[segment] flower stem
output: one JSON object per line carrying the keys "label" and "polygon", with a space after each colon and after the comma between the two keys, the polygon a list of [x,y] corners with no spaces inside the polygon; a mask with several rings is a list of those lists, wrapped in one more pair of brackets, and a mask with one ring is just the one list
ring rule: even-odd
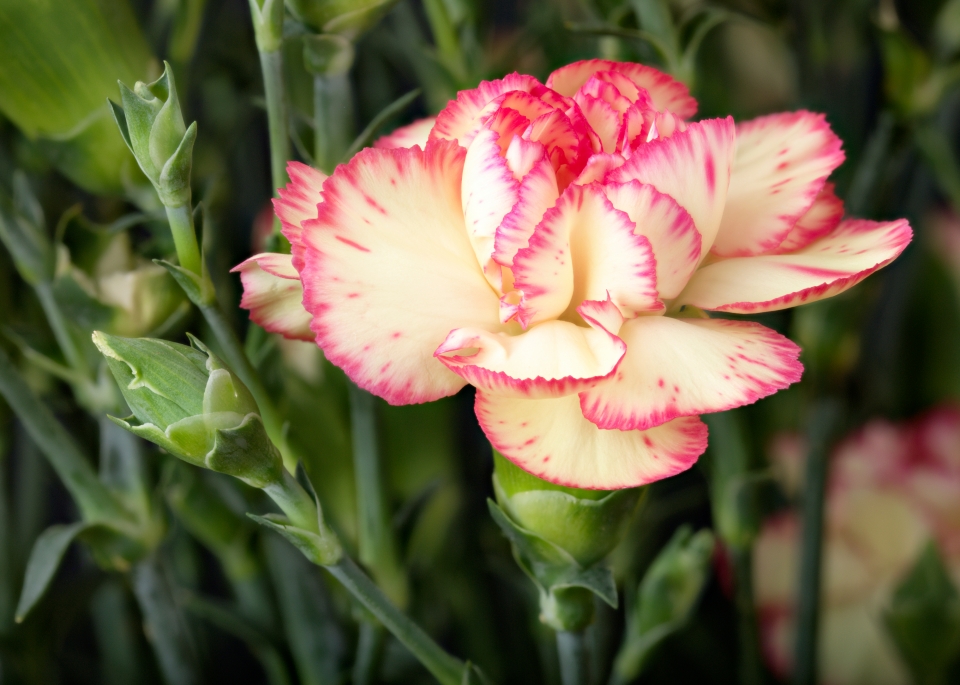
{"label": "flower stem", "polygon": [[283,78],[283,64],[282,49],[262,50],[259,53],[263,78],[267,111],[271,166],[271,176],[274,192],[287,183],[286,165],[290,157],[290,143],[285,92]]}
{"label": "flower stem", "polygon": [[314,76],[314,162],[325,173],[330,174],[341,160],[349,145],[352,138],[353,104],[351,86],[348,73],[333,75],[318,74]]}
{"label": "flower stem", "polygon": [[382,659],[386,634],[382,625],[375,621],[367,619],[361,619],[359,626],[359,636],[354,665],[352,671],[352,685],[371,685],[376,682],[380,663]]}
{"label": "flower stem", "polygon": [[733,546],[729,547],[734,569],[736,587],[735,596],[738,618],[739,665],[739,682],[743,685],[762,685],[764,678],[758,626],[754,597],[752,559],[752,545],[747,546]]}
{"label": "flower stem", "polygon": [[562,685],[587,685],[589,681],[589,663],[585,631],[556,631],[556,639]]}
{"label": "flower stem", "polygon": [[399,559],[398,548],[391,523],[382,473],[381,457],[378,446],[375,398],[371,394],[351,384],[350,391],[351,422],[353,446],[353,460],[355,472],[359,528],[359,561],[370,570],[377,581],[394,603],[401,607],[406,605],[408,597],[406,577]]}
{"label": "flower stem", "polygon": [[0,392],[24,426],[27,432],[46,457],[73,498],[85,521],[108,520],[118,523],[129,520],[129,516],[107,487],[100,481],[90,463],[84,456],[73,438],[56,419],[48,407],[41,402],[19,373],[6,353],[0,347]]}
{"label": "flower stem", "polygon": [[829,440],[839,421],[841,406],[835,401],[827,400],[814,409],[809,434],[809,448],[804,478],[801,518],[801,550],[795,650],[795,663],[794,682],[798,685],[813,685],[816,681],[817,645],[817,634],[821,581],[822,540],[825,491],[827,473]]}
{"label": "flower stem", "polygon": [[337,564],[325,568],[393,634],[427,669],[442,685],[461,685],[464,681],[464,675],[468,667],[465,663],[447,653],[415,623],[395,606],[390,601],[371,579],[348,557],[344,556]]}
{"label": "flower stem", "polygon": [[166,213],[173,237],[180,266],[198,276],[202,275],[202,261],[195,230],[191,206],[190,202],[178,207],[165,207]]}

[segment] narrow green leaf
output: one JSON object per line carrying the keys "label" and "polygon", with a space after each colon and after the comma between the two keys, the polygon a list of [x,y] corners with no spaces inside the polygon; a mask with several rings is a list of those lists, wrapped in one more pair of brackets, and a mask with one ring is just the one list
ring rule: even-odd
{"label": "narrow green leaf", "polygon": [[378,131],[393,117],[397,115],[413,102],[420,94],[420,89],[416,89],[405,94],[388,105],[376,115],[351,144],[343,156],[343,162],[347,161],[371,142]]}
{"label": "narrow green leaf", "polygon": [[16,623],[22,622],[46,592],[68,548],[78,535],[91,526],[87,523],[78,522],[72,524],[51,526],[42,533],[35,542],[27,564],[23,586],[15,614]]}

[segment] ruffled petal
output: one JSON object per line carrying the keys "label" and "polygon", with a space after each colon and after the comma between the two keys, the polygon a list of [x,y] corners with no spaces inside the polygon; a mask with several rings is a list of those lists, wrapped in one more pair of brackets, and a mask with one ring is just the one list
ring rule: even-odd
{"label": "ruffled petal", "polygon": [[500,150],[497,131],[481,130],[470,144],[464,162],[462,182],[462,206],[468,234],[479,263],[491,285],[499,290],[501,286],[500,266],[493,260],[494,242],[497,231],[504,219],[518,201],[520,184],[514,176]]}
{"label": "ruffled petal", "polygon": [[512,91],[530,92],[543,86],[534,77],[513,73],[501,79],[490,81],[482,81],[476,88],[458,92],[456,100],[450,101],[446,107],[438,116],[430,135],[430,140],[459,140],[464,146],[470,142],[465,137],[471,138],[479,126],[484,109],[489,103],[505,93]]}
{"label": "ruffled petal", "polygon": [[669,477],[688,469],[707,447],[707,427],[696,417],[684,417],[646,431],[603,430],[583,417],[577,395],[534,400],[500,396],[477,391],[475,409],[480,425],[493,446],[521,468],[547,481],[567,486],[595,489],[619,489],[639,486]]}
{"label": "ruffled petal", "polygon": [[797,222],[775,252],[780,253],[786,253],[798,250],[827,235],[834,230],[843,218],[844,210],[843,202],[836,196],[833,183],[827,182],[822,189],[811,207]]}
{"label": "ruffled petal", "polygon": [[[544,217],[545,212],[554,206],[559,196],[556,174],[544,147],[538,143],[515,138],[507,153],[507,162],[516,175],[518,171],[524,171],[520,185],[518,199],[510,213],[505,217],[496,233],[493,258],[503,267],[512,267],[516,255],[519,250],[526,247],[536,227]],[[529,151],[538,152],[539,156],[527,169]]]}
{"label": "ruffled petal", "polygon": [[778,310],[830,297],[846,290],[895,259],[911,241],[912,232],[906,220],[882,222],[855,219],[842,222],[833,233],[794,253],[727,259],[708,265],[697,272],[675,303],[693,305],[703,309],[743,313],[750,313]]}
{"label": "ruffled petal", "polygon": [[396,129],[391,133],[379,138],[374,142],[373,147],[386,149],[403,148],[416,146],[425,147],[430,133],[436,121],[436,117],[427,117]]}
{"label": "ruffled petal", "polygon": [[316,218],[318,205],[322,200],[321,192],[323,184],[327,177],[324,173],[299,162],[291,161],[287,165],[287,171],[291,181],[284,188],[278,189],[279,198],[272,199],[274,210],[281,223],[283,234],[291,244],[291,250],[294,256],[293,264],[298,270],[302,268],[301,245],[302,221]]}
{"label": "ruffled petal", "polygon": [[[696,114],[697,106],[696,100],[690,96],[687,86],[658,70],[642,64],[595,59],[576,62],[557,69],[547,79],[546,86],[565,96],[573,96],[595,73],[603,71],[613,71],[624,75],[639,87],[646,90],[658,110],[672,112],[685,120]],[[621,93],[626,94],[621,87]]]}
{"label": "ruffled petal", "polygon": [[656,287],[661,298],[672,299],[679,294],[697,268],[701,252],[701,238],[690,215],[669,196],[661,193],[651,186],[632,181],[624,184],[606,184],[603,189],[613,207],[625,213],[636,226],[635,232],[647,238],[651,244],[656,264]]}
{"label": "ruffled petal", "polygon": [[[453,371],[479,389],[499,395],[533,398],[553,397],[571,394],[588,388],[614,373],[627,348],[615,334],[623,320],[611,302],[590,304],[609,309],[594,318],[589,308],[582,309],[582,315],[591,327],[586,328],[564,321],[554,320],[539,324],[519,335],[498,334],[475,328],[453,330],[436,352],[437,357]],[[457,355],[458,351],[469,351],[469,354]]]}
{"label": "ruffled petal", "polygon": [[362,387],[394,404],[425,402],[455,393],[465,382],[432,356],[452,328],[468,326],[500,331],[498,299],[481,272],[466,231],[461,205],[461,178],[465,151],[454,143],[441,141],[428,144],[425,151],[415,148],[387,150],[371,148],[360,152],[349,164],[341,166],[326,183],[319,217],[305,225],[304,306],[313,314],[312,328],[327,357]]}
{"label": "ruffled petal", "polygon": [[620,117],[613,107],[601,99],[587,95],[578,94],[577,101],[588,123],[600,138],[603,153],[612,153],[616,151],[621,125]]}
{"label": "ruffled petal", "polygon": [[801,350],[794,343],[773,331],[753,322],[712,319],[680,319],[652,316],[626,321],[619,334],[628,346],[628,352],[614,376],[581,393],[581,406],[584,416],[602,428],[623,430],[648,429],[679,417],[722,411],[752,403],[798,381],[804,367],[797,361]]}
{"label": "ruffled petal", "polygon": [[240,274],[243,290],[240,306],[250,311],[250,320],[270,332],[281,334],[286,338],[313,341],[315,337],[310,328],[311,317],[302,304],[303,289],[299,274],[292,264],[292,256],[274,253],[263,253],[249,258],[231,270]]}
{"label": "ruffled petal", "polygon": [[823,115],[801,111],[766,116],[741,124],[737,128],[737,149],[721,226],[713,245],[713,251],[722,256],[745,256],[759,254],[776,249],[798,221],[811,207],[830,173],[842,163],[844,156],[840,139],[832,132]]}
{"label": "ruffled petal", "polygon": [[736,146],[735,129],[732,118],[706,120],[688,125],[685,131],[678,131],[668,138],[660,138],[636,148],[627,163],[610,173],[607,180],[611,182],[625,182],[636,180],[649,185],[670,196],[691,215],[702,238],[701,256],[711,248],[723,215],[732,164]]}
{"label": "ruffled petal", "polygon": [[635,316],[638,312],[662,310],[656,288],[656,267],[649,241],[634,233],[634,225],[626,214],[613,208],[597,184],[586,186],[570,186],[554,207],[547,212],[531,237],[528,246],[518,252],[513,263],[514,286],[522,295],[517,318],[524,327],[575,312],[580,303],[587,300],[605,300],[609,296],[626,316]]}

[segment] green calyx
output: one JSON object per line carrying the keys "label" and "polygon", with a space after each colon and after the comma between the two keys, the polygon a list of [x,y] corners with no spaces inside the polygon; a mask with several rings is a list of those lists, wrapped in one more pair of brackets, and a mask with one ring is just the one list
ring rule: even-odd
{"label": "green calyx", "polygon": [[255,401],[247,388],[228,368],[199,341],[191,337],[192,347],[155,339],[127,339],[95,331],[92,339],[103,355],[133,415],[127,419],[111,419],[117,424],[192,464],[237,477],[255,487],[261,488],[280,479],[282,466],[279,452],[267,436]]}
{"label": "green calyx", "polygon": [[580,631],[593,621],[594,594],[613,607],[617,606],[617,593],[612,574],[601,562],[619,542],[642,496],[643,489],[607,491],[577,489],[548,483],[524,471],[495,451],[493,483],[497,501],[488,503],[492,517],[512,544],[516,561],[537,587],[540,597],[541,620],[556,631]]}
{"label": "green calyx", "polygon": [[368,30],[395,4],[396,0],[287,0],[287,5],[297,19],[315,29],[323,32],[340,34],[352,39],[355,39]]}
{"label": "green calyx", "polygon": [[639,503],[643,490],[638,488],[613,491],[587,490],[556,485],[542,480],[524,471],[495,451],[494,488],[498,503],[510,517],[520,525],[566,551],[584,567],[590,566],[605,558],[619,542],[626,526]]}
{"label": "green calyx", "polygon": [[169,207],[182,207],[190,202],[190,179],[192,168],[192,154],[197,132],[196,123],[185,126],[170,65],[166,61],[163,76],[151,83],[137,82],[132,91],[120,81],[121,105],[110,102],[113,113],[125,142],[133,153],[140,167],[156,188],[162,203]]}

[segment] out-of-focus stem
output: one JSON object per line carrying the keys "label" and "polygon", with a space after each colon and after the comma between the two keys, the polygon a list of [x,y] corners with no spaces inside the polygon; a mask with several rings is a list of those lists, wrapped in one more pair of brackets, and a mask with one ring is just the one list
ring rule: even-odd
{"label": "out-of-focus stem", "polygon": [[190,203],[177,207],[165,207],[166,213],[173,237],[177,254],[181,267],[199,276],[202,275],[202,260],[194,226],[192,209]]}
{"label": "out-of-focus stem", "polygon": [[314,162],[324,173],[331,174],[350,144],[353,112],[351,87],[348,74],[344,73],[331,76],[320,74],[314,76],[314,127],[315,131]]}
{"label": "out-of-focus stem", "polygon": [[286,169],[287,162],[290,158],[290,143],[285,92],[283,78],[283,65],[282,48],[272,50],[261,50],[259,53],[264,84],[268,123],[271,166],[271,176],[275,194],[277,189],[285,185],[288,180]]}
{"label": "out-of-focus stem", "polygon": [[738,618],[739,665],[739,682],[743,685],[763,685],[763,667],[754,595],[752,560],[752,545],[740,547],[731,547],[730,552],[735,574],[735,596]]}
{"label": "out-of-focus stem", "polygon": [[824,512],[824,503],[830,438],[839,422],[841,408],[838,402],[827,400],[813,410],[802,498],[802,528],[797,617],[794,682],[798,685],[812,685],[816,684],[817,635],[821,581],[822,539]]}
{"label": "out-of-focus stem", "polygon": [[376,682],[378,672],[384,649],[386,633],[382,625],[372,620],[361,620],[359,627],[359,639],[352,674],[353,685],[371,685]]}
{"label": "out-of-focus stem", "polygon": [[372,573],[386,593],[398,606],[405,607],[408,597],[407,582],[399,557],[397,543],[391,523],[382,471],[377,435],[376,406],[372,395],[351,384],[350,397],[353,453],[358,509],[359,559]]}
{"label": "out-of-focus stem", "polygon": [[556,639],[562,685],[589,685],[589,662],[585,631],[556,631]]}

